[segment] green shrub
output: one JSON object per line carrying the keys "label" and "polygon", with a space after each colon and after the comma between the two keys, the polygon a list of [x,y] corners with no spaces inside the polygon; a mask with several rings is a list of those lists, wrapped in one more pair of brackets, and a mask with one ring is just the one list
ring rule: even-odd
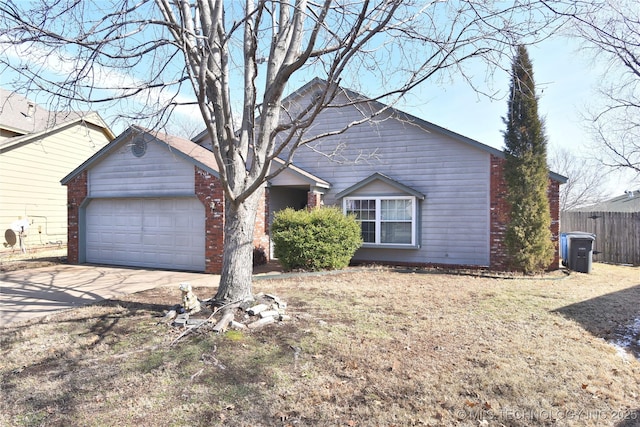
{"label": "green shrub", "polygon": [[271,230],[271,236],[274,243],[274,254],[285,270],[301,269],[311,271],[316,271],[326,269],[341,269],[348,265],[355,252],[362,244],[360,225],[353,216],[345,216],[338,208],[330,207],[325,207],[318,209],[297,211],[290,208],[280,211],[275,214]]}

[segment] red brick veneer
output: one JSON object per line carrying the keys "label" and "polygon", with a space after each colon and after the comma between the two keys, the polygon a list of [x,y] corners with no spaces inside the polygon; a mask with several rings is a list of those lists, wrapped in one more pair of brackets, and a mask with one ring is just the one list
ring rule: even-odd
{"label": "red brick veneer", "polygon": [[222,271],[222,259],[224,243],[224,195],[221,184],[218,178],[196,167],[195,168],[195,192],[197,197],[205,207],[205,273],[218,274]]}
{"label": "red brick veneer", "polygon": [[[504,241],[506,226],[509,219],[509,212],[510,208],[506,200],[507,190],[506,182],[504,178],[504,168],[505,160],[491,154],[490,190],[490,270],[507,270],[509,266],[506,248]],[[559,268],[558,238],[559,234],[559,182],[550,179],[547,193],[550,206],[552,239],[554,243],[555,251],[554,259],[548,269],[555,270]]]}
{"label": "red brick veneer", "polygon": [[74,178],[66,184],[67,186],[68,225],[68,233],[67,262],[71,264],[79,264],[79,217],[80,207],[86,198],[88,193],[87,184],[87,171],[84,170]]}

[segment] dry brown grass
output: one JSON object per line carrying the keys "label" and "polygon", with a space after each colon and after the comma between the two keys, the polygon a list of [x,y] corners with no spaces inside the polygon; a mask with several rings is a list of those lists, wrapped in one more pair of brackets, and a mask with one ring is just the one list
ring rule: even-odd
{"label": "dry brown grass", "polygon": [[66,262],[67,254],[67,245],[33,245],[29,250],[24,253],[18,248],[4,248],[0,246],[0,272],[4,272],[48,266]]}
{"label": "dry brown grass", "polygon": [[[510,279],[444,274],[403,273],[375,270],[255,281],[255,292],[275,293],[288,303],[293,320],[250,333],[230,331],[223,335],[193,334],[172,348],[168,345],[181,331],[155,323],[165,307],[179,301],[178,289],[162,288],[60,314],[39,323],[13,324],[2,330],[0,424],[15,426],[206,426],[217,425],[250,426],[618,426],[640,425],[640,366],[638,346],[624,352],[609,344],[640,316],[640,269],[595,264],[593,273],[559,277]],[[213,289],[195,289],[201,297],[209,296]]]}

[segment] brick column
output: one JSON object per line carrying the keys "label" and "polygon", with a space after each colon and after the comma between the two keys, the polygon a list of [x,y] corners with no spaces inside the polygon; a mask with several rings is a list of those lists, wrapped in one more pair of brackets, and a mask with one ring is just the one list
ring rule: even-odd
{"label": "brick column", "polygon": [[224,246],[224,194],[218,178],[196,167],[195,168],[195,192],[197,197],[203,204],[205,208],[205,273],[220,274],[222,270],[222,261]]}
{"label": "brick column", "polygon": [[253,237],[254,255],[254,265],[258,265],[268,261],[270,256],[269,216],[269,189],[264,185],[261,190],[257,190],[262,192],[257,210]]}
{"label": "brick column", "polygon": [[67,188],[68,224],[68,231],[67,262],[70,264],[79,264],[79,239],[80,207],[85,200],[88,194],[87,181],[87,171],[85,170],[78,175],[66,184]]}
{"label": "brick column", "polygon": [[506,199],[507,195],[507,186],[504,177],[504,166],[505,160],[494,155],[491,155],[490,166],[490,265],[490,269],[495,270],[506,270],[508,266],[508,259],[505,241],[506,227],[509,220],[509,213],[510,209]]}
{"label": "brick column", "polygon": [[307,199],[307,209],[312,209],[321,207],[323,204],[322,199],[323,193],[318,192],[312,189],[308,192]]}
{"label": "brick column", "polygon": [[551,232],[555,250],[554,255],[554,259],[548,269],[550,271],[559,269],[560,262],[559,245],[560,219],[560,183],[551,179],[549,181],[548,194],[548,198],[550,206],[551,224]]}
{"label": "brick column", "polygon": [[[509,214],[510,208],[506,200],[507,194],[507,186],[504,177],[504,168],[505,160],[492,155],[491,159],[490,186],[491,184],[490,197],[490,269],[495,270],[507,270],[509,267],[508,257],[505,242],[506,227],[509,220]],[[559,254],[558,250],[559,238],[559,182],[550,179],[547,192],[550,208],[551,224],[550,228],[555,249],[554,259],[547,270],[557,270],[559,267]]]}

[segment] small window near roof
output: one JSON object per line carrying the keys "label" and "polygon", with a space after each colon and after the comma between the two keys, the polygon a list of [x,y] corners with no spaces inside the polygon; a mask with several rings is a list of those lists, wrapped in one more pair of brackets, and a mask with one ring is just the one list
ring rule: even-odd
{"label": "small window near roof", "polygon": [[407,247],[415,247],[416,243],[417,225],[416,226],[417,201],[415,197],[409,196],[399,196],[397,197],[348,197],[344,199],[344,210],[346,214],[354,214],[357,220],[361,225],[364,246]]}

